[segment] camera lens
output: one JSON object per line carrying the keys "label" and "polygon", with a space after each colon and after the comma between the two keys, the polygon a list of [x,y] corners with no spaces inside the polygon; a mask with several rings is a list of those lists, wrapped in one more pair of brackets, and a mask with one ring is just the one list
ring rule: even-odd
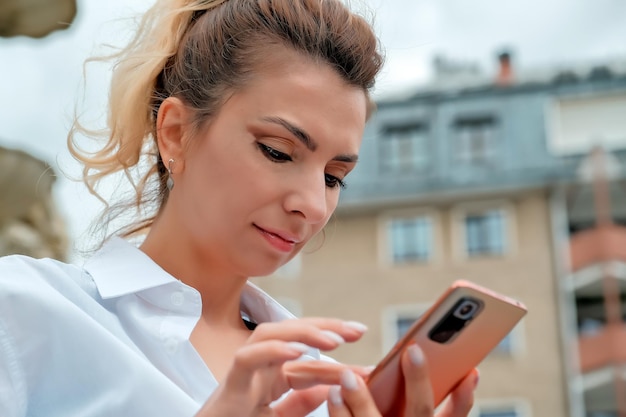
{"label": "camera lens", "polygon": [[466,320],[473,316],[473,315],[477,309],[478,305],[475,301],[469,300],[464,300],[458,307],[454,312],[454,316],[460,319]]}
{"label": "camera lens", "polygon": [[462,297],[448,310],[443,318],[429,331],[428,336],[432,341],[443,344],[448,343],[456,338],[463,330],[471,322],[479,315],[483,308],[483,303],[480,299],[471,297]]}

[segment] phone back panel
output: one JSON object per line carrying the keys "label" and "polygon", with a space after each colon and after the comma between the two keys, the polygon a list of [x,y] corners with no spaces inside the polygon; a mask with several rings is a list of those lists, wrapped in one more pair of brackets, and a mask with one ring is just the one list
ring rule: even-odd
{"label": "phone back panel", "polygon": [[[415,342],[420,346],[425,355],[428,366],[435,404],[438,405],[461,380],[486,357],[489,352],[505,337],[525,314],[527,310],[522,303],[467,281],[456,281],[412,326],[405,335],[383,359],[368,378],[368,385],[382,415],[389,415],[399,407],[403,407],[404,397],[404,382],[400,365],[400,354],[410,343]],[[476,299],[481,301],[480,311],[450,340],[442,344],[430,339],[429,334],[451,311],[463,299]]]}

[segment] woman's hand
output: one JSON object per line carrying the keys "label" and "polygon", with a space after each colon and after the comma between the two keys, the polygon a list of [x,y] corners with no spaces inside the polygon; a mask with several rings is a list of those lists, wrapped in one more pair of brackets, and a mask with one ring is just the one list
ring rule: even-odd
{"label": "woman's hand", "polygon": [[[364,381],[367,369],[322,361],[296,361],[310,347],[331,351],[344,341],[351,342],[359,339],[365,329],[360,325],[333,319],[302,319],[259,325],[244,347],[236,352],[234,363],[224,382],[215,392],[197,415],[197,417],[239,416],[270,417],[294,417],[305,416],[327,399],[330,417],[381,417],[379,413]],[[434,417],[433,395],[428,376],[428,370],[421,351],[417,345],[412,345],[403,352],[402,365],[405,382],[405,394],[406,402],[401,410],[385,417]],[[473,392],[478,381],[478,372],[474,369],[451,394],[447,402],[438,413],[437,417],[466,417],[473,405]],[[272,403],[290,390],[294,390],[273,407]]]}
{"label": "woman's hand", "polygon": [[[429,381],[427,365],[420,349],[417,345],[412,345],[405,350],[402,359],[402,368],[405,380],[405,394],[406,402],[402,408],[384,417],[434,417],[434,406],[432,389]],[[363,379],[347,370],[342,373],[340,386],[331,387],[328,396],[328,406],[331,417],[381,417],[381,413],[377,410],[374,402]],[[465,417],[471,410],[473,403],[473,392],[478,382],[478,370],[473,370],[458,386],[450,395],[447,401],[438,413],[436,417]]]}
{"label": "woman's hand", "polygon": [[[325,401],[329,385],[336,385],[340,383],[342,372],[349,369],[357,375],[364,375],[365,371],[361,368],[323,361],[296,361],[311,347],[326,351],[334,349],[344,342],[353,342],[359,339],[366,329],[362,324],[338,320],[317,318],[292,320],[274,323],[263,323],[256,328],[245,345],[235,353],[234,362],[224,381],[195,417],[252,416],[304,416]],[[291,389],[296,390],[289,395],[274,408],[269,406]]]}

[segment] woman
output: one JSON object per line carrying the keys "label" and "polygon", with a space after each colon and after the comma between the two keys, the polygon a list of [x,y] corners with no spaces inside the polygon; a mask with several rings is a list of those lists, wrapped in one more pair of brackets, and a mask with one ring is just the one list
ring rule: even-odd
{"label": "woman", "polygon": [[[249,277],[270,274],[297,254],[308,241],[322,229],[336,207],[341,187],[356,163],[365,122],[372,106],[368,95],[382,62],[371,27],[337,0],[160,0],[146,15],[133,42],[118,54],[112,81],[106,145],[94,154],[84,154],[70,141],[70,150],[85,166],[85,181],[92,191],[99,180],[122,170],[134,182],[136,196],[130,204],[145,216],[119,233],[126,238],[146,233],[138,249],[120,237],[110,239],[82,268],[50,261],[13,256],[0,261],[0,388],[0,414],[4,416],[143,416],[379,416],[363,380],[367,369],[335,363],[319,355],[344,343],[357,341],[366,329],[362,324],[322,318],[296,319],[263,292],[247,282]],[[404,353],[403,364],[408,399],[403,416],[429,416],[434,414],[426,367],[419,347],[413,346]],[[465,416],[469,410],[477,375],[472,374],[457,388],[441,416]]]}

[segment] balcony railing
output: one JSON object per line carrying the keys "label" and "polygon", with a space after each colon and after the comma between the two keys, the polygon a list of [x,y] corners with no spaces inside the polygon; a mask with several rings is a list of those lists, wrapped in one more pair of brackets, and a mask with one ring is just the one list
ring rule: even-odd
{"label": "balcony railing", "polygon": [[615,364],[626,364],[626,349],[623,348],[626,346],[626,325],[621,325],[607,325],[594,334],[579,336],[580,370],[584,373]]}
{"label": "balcony railing", "polygon": [[626,228],[615,225],[607,225],[583,231],[578,233],[573,236],[570,242],[570,256],[572,273],[584,268],[599,263],[614,261],[626,261]]}

